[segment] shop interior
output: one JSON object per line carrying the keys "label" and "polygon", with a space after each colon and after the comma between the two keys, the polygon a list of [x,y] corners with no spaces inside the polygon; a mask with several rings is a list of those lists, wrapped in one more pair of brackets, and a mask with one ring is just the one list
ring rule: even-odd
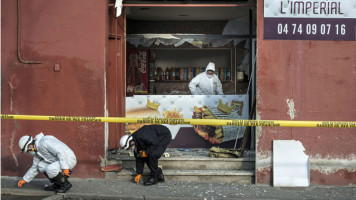
{"label": "shop interior", "polygon": [[[200,73],[204,71],[209,62],[214,62],[216,67],[215,73],[219,78],[223,86],[224,94],[243,94],[247,91],[252,72],[254,51],[256,22],[255,10],[245,5],[249,1],[219,1],[219,5],[240,2],[240,6],[230,7],[189,7],[188,3],[186,7],[144,7],[136,6],[126,8],[126,30],[127,64],[126,68],[127,96],[143,94],[162,95],[191,95],[188,86],[190,80]],[[148,73],[148,85],[144,85],[141,81],[138,74],[140,69],[134,69],[130,63],[130,52],[143,49]]]}
{"label": "shop interior", "polygon": [[[249,0],[237,0],[233,1],[203,1],[217,6],[189,6],[196,1],[173,1],[181,4],[187,2],[186,6],[160,6],[159,2],[151,5],[125,7],[126,26],[126,96],[131,97],[137,95],[191,95],[188,84],[196,75],[203,72],[209,62],[215,63],[216,68],[215,73],[219,78],[222,84],[224,95],[248,95],[248,113],[249,119],[254,119],[255,90],[256,20],[256,10],[254,6],[249,6]],[[254,138],[252,133],[249,139],[248,149],[254,149]],[[228,147],[236,148],[236,142]],[[249,134],[255,131],[248,128]]]}

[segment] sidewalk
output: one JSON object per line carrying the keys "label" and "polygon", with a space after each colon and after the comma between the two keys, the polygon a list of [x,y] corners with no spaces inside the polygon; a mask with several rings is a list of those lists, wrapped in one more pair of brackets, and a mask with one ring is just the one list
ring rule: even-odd
{"label": "sidewalk", "polygon": [[115,180],[91,179],[85,179],[71,178],[70,180],[73,185],[73,189],[62,195],[56,195],[52,192],[44,191],[43,188],[45,184],[51,184],[47,179],[36,179],[29,183],[27,183],[21,188],[17,188],[17,182],[21,177],[9,177],[3,176],[1,179],[1,199],[6,200],[33,200],[42,199],[51,200],[68,199],[72,200],[79,199],[97,200],[101,199],[146,200],[164,200],[168,199],[187,200],[218,200],[241,199],[321,199],[319,200],[332,199],[347,200],[356,199],[356,186],[312,186],[305,188],[279,188],[263,185],[243,185],[220,183],[208,183],[178,182],[168,181],[151,186],[138,185],[130,182]]}

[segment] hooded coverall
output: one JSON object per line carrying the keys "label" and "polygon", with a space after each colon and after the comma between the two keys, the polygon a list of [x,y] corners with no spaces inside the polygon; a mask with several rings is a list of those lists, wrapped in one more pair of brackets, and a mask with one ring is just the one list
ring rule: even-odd
{"label": "hooded coverall", "polygon": [[[158,160],[162,155],[165,151],[172,138],[171,134],[168,128],[162,125],[146,125],[134,132],[132,135],[135,145],[136,151],[135,150],[136,164],[136,170],[137,174],[143,174],[144,164],[145,162],[151,171],[150,176],[153,178],[157,178],[160,173],[162,173],[161,169],[158,166]],[[137,153],[140,151],[145,151],[147,157],[144,158],[140,158]]]}
{"label": "hooded coverall", "polygon": [[23,178],[26,182],[30,182],[39,172],[47,174],[48,178],[53,178],[57,176],[63,169],[73,169],[77,162],[76,157],[73,151],[65,144],[53,136],[48,135],[46,136],[42,133],[35,136],[35,144],[37,148],[37,152],[34,156],[33,163],[31,167],[24,176]]}
{"label": "hooded coverall", "polygon": [[189,88],[191,92],[192,95],[223,95],[222,85],[218,77],[214,74],[209,78],[207,71],[210,70],[215,71],[215,65],[209,63],[207,67],[205,72],[199,74],[191,80],[189,84]]}

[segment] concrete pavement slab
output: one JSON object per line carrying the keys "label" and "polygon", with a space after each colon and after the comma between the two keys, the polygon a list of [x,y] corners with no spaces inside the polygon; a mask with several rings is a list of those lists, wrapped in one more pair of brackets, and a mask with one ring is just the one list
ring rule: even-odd
{"label": "concrete pavement slab", "polygon": [[[68,200],[85,199],[91,200],[108,199],[131,199],[136,200],[140,199],[149,200],[171,199],[182,200],[218,200],[241,199],[310,199],[323,200],[327,199],[340,200],[352,200],[356,198],[356,185],[344,186],[314,186],[298,188],[281,188],[264,185],[242,184],[213,183],[178,182],[172,181],[168,181],[151,186],[145,186],[142,184],[136,184],[131,182],[116,180],[94,179],[87,179],[71,178],[70,180],[73,185],[71,190],[64,194],[63,198]],[[51,184],[47,179],[35,179],[31,182],[26,184],[21,188],[17,188],[16,184],[20,177],[6,177],[2,176],[1,181],[2,195],[19,195],[38,196],[42,195],[43,199],[55,195],[54,192],[48,192],[43,190],[44,184]]]}

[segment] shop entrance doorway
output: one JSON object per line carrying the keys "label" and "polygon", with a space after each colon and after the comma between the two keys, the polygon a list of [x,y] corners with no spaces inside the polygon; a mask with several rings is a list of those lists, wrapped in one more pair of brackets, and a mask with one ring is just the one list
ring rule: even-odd
{"label": "shop entrance doorway", "polygon": [[[191,118],[198,118],[219,119],[223,118],[244,119],[254,119],[255,106],[255,73],[256,17],[255,6],[248,1],[220,1],[216,2],[208,1],[181,1],[167,2],[155,1],[150,4],[141,4],[137,1],[126,1],[124,5],[126,21],[126,100],[126,117]],[[231,127],[168,125],[174,138],[169,148],[210,148],[214,146],[233,149],[243,148],[254,149],[254,140],[253,142],[254,129],[243,127]],[[223,95],[192,95],[188,85],[192,79],[204,71],[209,62],[213,62],[216,66],[215,73],[222,85]],[[134,132],[143,124],[129,124],[126,128],[126,132]],[[227,112],[224,108],[233,110]]]}

